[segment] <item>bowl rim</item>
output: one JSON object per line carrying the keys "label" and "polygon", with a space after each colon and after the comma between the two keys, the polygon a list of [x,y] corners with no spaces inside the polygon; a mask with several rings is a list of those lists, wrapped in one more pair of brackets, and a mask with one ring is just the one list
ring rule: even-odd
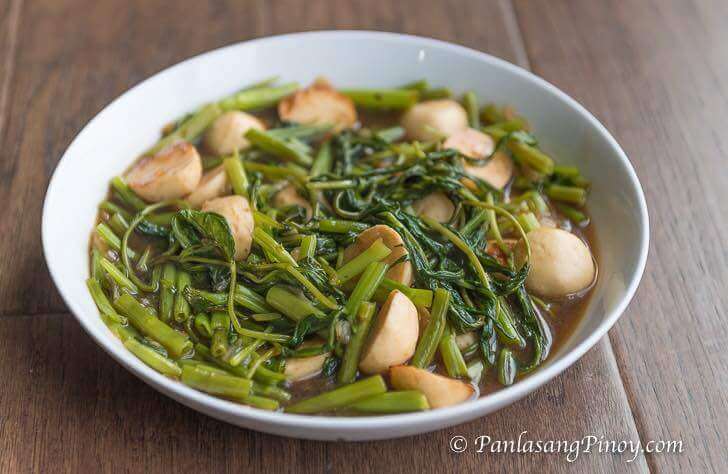
{"label": "bowl rim", "polygon": [[[63,154],[55,168],[47,189],[42,211],[42,234],[43,252],[50,274],[66,305],[88,335],[115,360],[143,381],[184,404],[223,420],[222,414],[245,418],[260,423],[316,430],[342,431],[379,429],[404,425],[423,427],[419,432],[424,432],[483,416],[489,412],[488,407],[499,408],[519,400],[554,378],[578,360],[602,338],[624,312],[635,293],[644,272],[649,248],[649,219],[644,193],[633,167],[625,153],[611,134],[586,108],[552,84],[529,71],[495,56],[460,45],[440,40],[420,36],[368,30],[319,30],[270,36],[234,43],[193,56],[161,70],[126,90],[97,113],[79,132]],[[62,273],[49,250],[51,237],[48,211],[62,170],[75,146],[102,114],[125,96],[149,81],[157,80],[179,67],[208,55],[221,54],[230,49],[280,41],[303,40],[312,38],[339,39],[384,39],[444,50],[448,53],[462,55],[481,62],[487,62],[524,78],[554,95],[577,113],[603,136],[618,159],[637,197],[640,233],[638,262],[618,303],[595,330],[570,351],[563,354],[560,358],[513,385],[493,393],[459,405],[416,413],[359,417],[345,416],[316,416],[264,411],[211,396],[188,387],[153,370],[109,338],[111,333],[104,335],[98,332],[79,315],[83,312],[70,293],[64,290]],[[210,408],[215,414],[199,408]],[[402,436],[392,432],[392,437]]]}

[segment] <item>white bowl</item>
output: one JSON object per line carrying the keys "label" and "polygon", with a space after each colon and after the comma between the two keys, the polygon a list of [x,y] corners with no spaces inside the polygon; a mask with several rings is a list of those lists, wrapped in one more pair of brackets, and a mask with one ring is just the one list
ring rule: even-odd
{"label": "white bowl", "polygon": [[[462,423],[492,412],[525,396],[566,369],[587,351],[613,326],[634,294],[644,269],[648,247],[648,215],[641,186],[624,152],[605,128],[582,106],[549,83],[512,64],[480,52],[431,39],[386,33],[337,31],[292,34],[255,40],[225,47],[182,62],[159,73],[123,94],[97,115],[77,136],[58,164],[49,185],[43,209],[42,237],[47,266],[64,300],[88,334],[117,361],[150,385],[189,407],[235,425],[285,436],[326,440],[363,440],[391,438],[426,432]],[[104,198],[110,178],[122,172],[139,153],[155,142],[163,125],[204,103],[225,96],[250,83],[275,75],[305,84],[323,74],[339,87],[387,87],[426,77],[434,85],[449,86],[457,93],[473,89],[481,99],[512,104],[530,120],[543,147],[563,164],[576,164],[593,183],[589,206],[598,234],[600,276],[583,322],[562,350],[531,376],[510,387],[468,403],[424,413],[368,417],[319,417],[267,412],[211,397],[158,374],[127,351],[103,324],[85,286],[89,265],[87,246],[99,202]]]}

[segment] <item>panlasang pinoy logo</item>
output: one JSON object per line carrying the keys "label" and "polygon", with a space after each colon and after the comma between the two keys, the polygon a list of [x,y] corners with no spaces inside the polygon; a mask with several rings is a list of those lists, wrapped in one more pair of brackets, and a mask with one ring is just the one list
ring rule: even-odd
{"label": "panlasang pinoy logo", "polygon": [[597,454],[628,455],[624,462],[631,463],[642,453],[683,453],[683,440],[650,440],[643,446],[641,440],[609,440],[604,436],[588,435],[576,440],[549,440],[531,439],[527,437],[528,431],[524,430],[519,435],[517,439],[505,440],[494,439],[488,435],[479,435],[473,439],[471,444],[466,437],[457,435],[450,438],[449,445],[451,452],[462,453],[469,450],[478,453],[501,454],[565,454],[569,464],[575,461],[583,454],[599,453]]}

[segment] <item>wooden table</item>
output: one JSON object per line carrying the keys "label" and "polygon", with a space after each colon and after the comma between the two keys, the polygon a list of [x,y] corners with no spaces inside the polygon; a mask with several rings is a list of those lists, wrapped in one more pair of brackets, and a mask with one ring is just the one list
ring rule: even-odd
{"label": "wooden table", "polygon": [[[366,471],[502,472],[507,470],[596,472],[651,471],[728,472],[728,351],[728,211],[728,2],[717,0],[521,0],[217,1],[0,0],[0,380],[0,472],[194,471],[341,472],[356,468]],[[140,383],[94,345],[67,311],[45,269],[40,240],[41,204],[49,178],[61,154],[84,124],[116,96],[151,74],[192,55],[230,43],[284,32],[335,28],[397,31],[439,38],[485,51],[532,70],[579,100],[609,128],[630,156],[647,194],[653,232],[647,270],[636,297],[616,327],[577,364],[531,396],[489,417],[435,433],[386,442],[350,444],[301,441],[260,434],[226,425],[181,406]],[[525,430],[527,439],[578,440],[590,434],[610,440],[683,440],[683,454],[641,454],[628,464],[629,455],[583,454],[572,464],[561,454],[452,453],[447,444],[453,435],[514,440]]]}

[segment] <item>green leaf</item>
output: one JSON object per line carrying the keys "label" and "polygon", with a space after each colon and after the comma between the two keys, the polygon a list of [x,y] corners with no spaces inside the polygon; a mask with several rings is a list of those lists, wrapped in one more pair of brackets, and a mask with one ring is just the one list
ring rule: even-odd
{"label": "green leaf", "polygon": [[232,260],[235,253],[235,242],[231,231],[226,219],[219,214],[186,209],[179,211],[174,217],[172,221],[172,229],[175,236],[180,243],[184,248],[200,243],[205,244],[211,244],[218,248],[226,260]]}

